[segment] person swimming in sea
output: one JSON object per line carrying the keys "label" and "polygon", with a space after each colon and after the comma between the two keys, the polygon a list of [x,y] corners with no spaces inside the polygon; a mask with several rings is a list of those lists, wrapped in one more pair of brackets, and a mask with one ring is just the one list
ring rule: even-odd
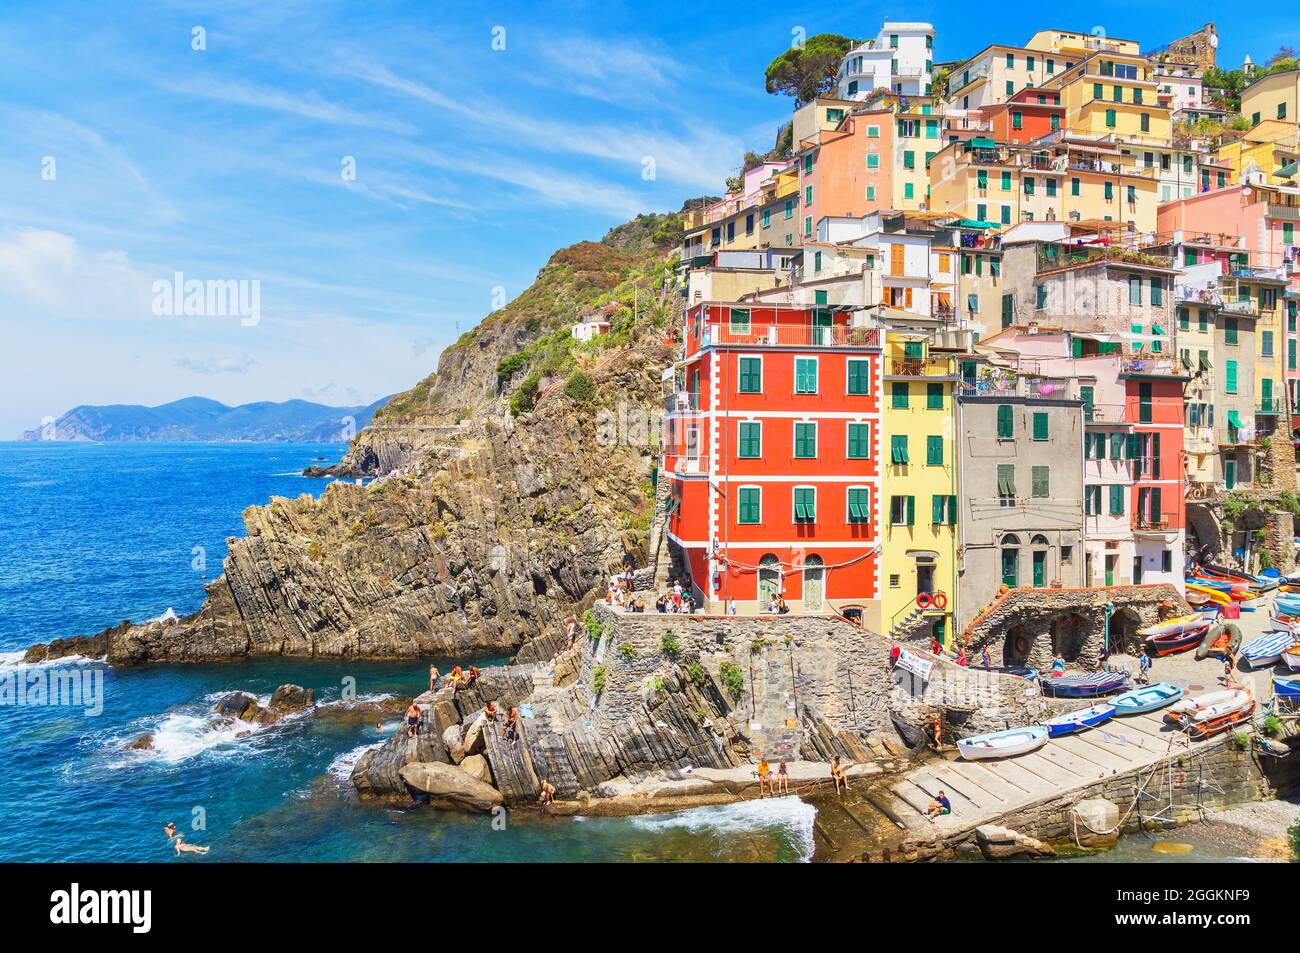
{"label": "person swimming in sea", "polygon": [[200,846],[185,843],[181,835],[176,834],[174,840],[175,851],[177,855],[185,853],[207,854],[210,848],[206,846]]}

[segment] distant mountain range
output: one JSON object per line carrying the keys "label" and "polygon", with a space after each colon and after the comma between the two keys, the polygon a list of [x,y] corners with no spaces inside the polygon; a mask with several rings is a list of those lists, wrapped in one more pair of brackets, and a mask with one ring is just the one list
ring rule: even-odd
{"label": "distant mountain range", "polygon": [[189,397],[154,407],[136,405],[76,406],[55,421],[52,436],[41,426],[22,434],[21,440],[47,439],[106,442],[119,441],[191,442],[341,442],[352,434],[345,432],[345,418],[352,418],[351,431],[360,431],[389,397],[383,398],[367,406],[333,407],[302,400],[251,403],[232,407],[204,397]]}

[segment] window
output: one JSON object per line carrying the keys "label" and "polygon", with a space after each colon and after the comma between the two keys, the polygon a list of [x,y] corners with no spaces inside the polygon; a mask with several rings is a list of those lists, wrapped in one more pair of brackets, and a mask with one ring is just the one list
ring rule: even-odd
{"label": "window", "polygon": [[871,169],[875,169],[879,167],[879,155],[876,153],[867,153],[867,168]]}
{"label": "window", "polygon": [[914,198],[914,184],[910,182],[904,184],[904,199],[910,199]]}
{"label": "window", "polygon": [[740,357],[739,362],[739,393],[762,393],[762,357]]}
{"label": "window", "polygon": [[798,459],[811,459],[817,457],[817,424],[812,422],[796,422],[794,426],[795,448],[794,456]]}
{"label": "window", "polygon": [[762,426],[761,422],[751,421],[743,421],[738,424],[738,457],[744,459],[761,458],[761,442]]}
{"label": "window", "polygon": [[1006,66],[1009,68],[1015,68],[1015,53],[1006,53]]}
{"label": "window", "polygon": [[1027,195],[1033,195],[1035,190],[1035,183],[1033,177],[1027,176],[1023,178],[1024,193]]}
{"label": "window", "polygon": [[1261,356],[1268,357],[1273,356],[1273,332],[1265,330],[1261,332],[1261,346],[1260,350]]}
{"label": "window", "polygon": [[1032,419],[1032,437],[1034,441],[1047,441],[1049,438],[1048,414],[1045,412],[1034,412]]}
{"label": "window", "polygon": [[1002,191],[1012,191],[1012,174],[1008,171],[1002,171],[1000,175],[1000,187]]}
{"label": "window", "polygon": [[1141,278],[1134,276],[1129,278],[1129,305],[1142,305],[1142,283]]}
{"label": "window", "polygon": [[1014,298],[1012,293],[1003,293],[1001,300],[1001,322],[1003,330],[1010,327],[1013,322]]}
{"label": "window", "polygon": [[914,524],[915,497],[911,496],[892,496],[890,502],[890,526],[910,526]]}
{"label": "window", "polygon": [[1280,102],[1277,107],[1277,119],[1284,120],[1287,118],[1287,106],[1286,102]]}
{"label": "window", "polygon": [[791,199],[786,199],[784,205],[784,218],[789,219],[793,217],[793,211],[794,201]]}
{"label": "window", "polygon": [[1107,109],[1105,112],[1105,124],[1107,128],[1116,128],[1116,110],[1112,109]]}
{"label": "window", "polygon": [[906,382],[898,382],[896,381],[891,384],[891,407],[895,409],[907,409],[909,406],[909,384]]}
{"label": "window", "polygon": [[865,395],[870,393],[870,365],[867,359],[848,359],[847,364],[847,387],[849,395]]}
{"label": "window", "polygon": [[1037,310],[1043,310],[1047,307],[1048,290],[1046,284],[1040,284],[1036,286],[1036,301],[1035,305]]}
{"label": "window", "polygon": [[796,394],[816,394],[818,387],[818,359],[813,357],[797,357],[795,361],[796,383],[795,390]]}
{"label": "window", "polygon": [[770,227],[771,217],[771,210],[765,207],[762,211],[762,227],[766,228]]}
{"label": "window", "polygon": [[1183,331],[1190,331],[1190,316],[1187,308],[1181,307],[1176,309],[1179,329]]}
{"label": "window", "polygon": [[1032,466],[1031,471],[1031,497],[1041,499],[1050,497],[1049,486],[1049,476],[1050,468],[1046,466]]}
{"label": "window", "polygon": [[1238,320],[1235,318],[1224,318],[1224,325],[1225,344],[1234,346],[1238,344]]}
{"label": "window", "polygon": [[[810,153],[804,157],[804,173],[811,173],[813,170],[813,161],[814,163],[813,155]],[[828,109],[828,120],[830,117]]]}
{"label": "window", "polygon": [[997,469],[997,488],[1000,505],[1005,506],[1014,505],[1016,493],[1014,479],[1014,464],[998,464]]}
{"label": "window", "polygon": [[1114,194],[1114,184],[1108,181],[1103,184],[1103,196],[1105,201],[1109,202],[1113,200]]}
{"label": "window", "polygon": [[812,216],[806,216],[804,220],[804,232],[805,236],[812,236]]}
{"label": "window", "polygon": [[804,202],[805,206],[813,204],[813,185],[806,185],[804,192]]}
{"label": "window", "polygon": [[926,463],[930,466],[943,466],[943,440],[942,436],[936,435],[929,435],[927,438],[927,458]]}
{"label": "window", "polygon": [[1228,359],[1225,363],[1225,393],[1236,395],[1238,386],[1238,368],[1237,361]]}
{"label": "window", "polygon": [[1033,71],[1035,67],[1035,57],[1031,55],[1026,55],[1026,69],[1029,71]]}
{"label": "window", "polygon": [[1045,179],[1046,193],[1048,197],[1055,197],[1057,194],[1057,180],[1050,178]]}
{"label": "window", "polygon": [[869,498],[867,487],[850,487],[847,491],[846,509],[848,521],[852,523],[865,522],[870,519]]}
{"label": "window", "polygon": [[1018,111],[1012,111],[1011,115],[1012,119],[1012,128],[1015,130],[1019,130],[1023,128],[1023,112],[1016,110]]}
{"label": "window", "polygon": [[1071,195],[1076,197],[1080,195],[1081,185],[1081,180],[1077,177],[1071,177]]}
{"label": "window", "polygon": [[1084,504],[1085,516],[1096,516],[1100,514],[1101,504],[1101,486],[1095,484],[1085,486],[1085,493]]}
{"label": "window", "polygon": [[1125,512],[1124,498],[1125,486],[1116,484],[1109,486],[1109,513],[1113,516],[1123,516]]}
{"label": "window", "polygon": [[729,314],[729,333],[737,336],[748,336],[751,332],[751,313],[749,308],[731,308]]}
{"label": "window", "polygon": [[814,254],[814,273],[819,273],[822,269],[822,252],[817,250]]}
{"label": "window", "polygon": [[911,150],[904,150],[902,154],[903,164],[903,168],[908,169],[915,169],[915,152]]}
{"label": "window", "polygon": [[752,525],[761,523],[761,487],[739,487],[737,500],[738,506],[738,515],[737,520],[739,524]]}
{"label": "window", "polygon": [[957,520],[956,505],[956,497],[952,495],[932,495],[932,515],[931,522],[935,525],[955,525]]}
{"label": "window", "polygon": [[1172,550],[1166,549],[1161,552],[1161,572],[1168,573],[1172,572],[1173,557]]}
{"label": "window", "polygon": [[944,389],[942,383],[931,383],[927,385],[927,409],[936,410],[942,410],[944,406]]}
{"label": "window", "polygon": [[867,459],[870,455],[870,434],[869,425],[865,423],[848,423],[847,428],[847,457],[851,459]]}
{"label": "window", "polygon": [[815,522],[815,500],[816,490],[812,487],[795,487],[793,493],[794,522]]}
{"label": "window", "polygon": [[1000,439],[1010,439],[1014,437],[1013,428],[1013,407],[1010,405],[999,405],[997,409],[997,437]]}
{"label": "window", "polygon": [[1152,384],[1145,382],[1139,383],[1139,423],[1152,423]]}
{"label": "window", "polygon": [[907,465],[909,461],[908,458],[908,437],[905,435],[891,435],[891,463],[897,465]]}
{"label": "window", "polygon": [[1150,297],[1150,304],[1153,306],[1162,306],[1163,300],[1163,286],[1162,279],[1158,278],[1151,278],[1149,283]]}

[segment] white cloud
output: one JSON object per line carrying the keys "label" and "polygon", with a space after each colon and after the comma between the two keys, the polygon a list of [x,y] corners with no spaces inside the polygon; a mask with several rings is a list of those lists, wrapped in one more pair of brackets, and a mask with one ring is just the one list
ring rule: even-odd
{"label": "white cloud", "polygon": [[185,357],[175,360],[175,367],[206,375],[230,373],[244,374],[248,372],[250,368],[258,364],[257,360],[248,356],[233,357],[228,356],[199,358]]}
{"label": "white cloud", "polygon": [[14,317],[22,317],[24,312],[37,316],[66,316],[74,314],[84,317],[146,318],[151,316],[152,279],[134,266],[124,252],[112,250],[89,254],[69,235],[52,230],[23,227],[0,233],[0,301],[4,301]]}

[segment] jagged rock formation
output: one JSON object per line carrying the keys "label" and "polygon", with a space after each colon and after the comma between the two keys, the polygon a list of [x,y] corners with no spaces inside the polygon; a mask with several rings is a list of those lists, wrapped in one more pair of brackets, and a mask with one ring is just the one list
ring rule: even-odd
{"label": "jagged rock formation", "polygon": [[[512,652],[565,614],[581,607],[625,553],[643,549],[653,498],[649,478],[654,430],[639,440],[598,441],[601,415],[636,409],[647,415],[659,405],[659,373],[671,357],[662,340],[670,305],[656,295],[668,267],[664,252],[678,239],[673,216],[643,216],[594,243],[584,242],[556,253],[529,289],[443,353],[436,374],[391,400],[352,444],[334,473],[391,474],[364,487],[339,480],[318,498],[278,499],[244,511],[245,539],[232,539],[221,577],[208,585],[202,609],[180,620],[121,625],[30,649],[28,661],[80,654],[119,664],[196,661],[263,655],[377,657]],[[579,346],[567,330],[582,309],[601,305],[613,316],[609,339]],[[565,386],[581,371],[584,387]]]}

